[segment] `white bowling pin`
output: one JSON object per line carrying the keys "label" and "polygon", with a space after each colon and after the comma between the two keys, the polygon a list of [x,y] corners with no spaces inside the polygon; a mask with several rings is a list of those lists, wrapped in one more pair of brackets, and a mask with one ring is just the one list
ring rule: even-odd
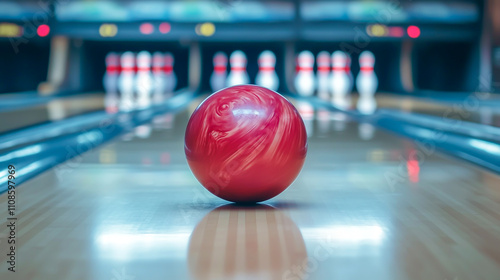
{"label": "white bowling pin", "polygon": [[151,71],[151,54],[147,51],[142,51],[138,53],[136,60],[137,62],[137,73],[135,78],[137,97],[137,104],[138,108],[148,108],[151,104],[151,98],[153,90],[153,77]]}
{"label": "white bowling pin", "polygon": [[349,105],[347,96],[349,88],[349,80],[348,76],[345,71],[346,63],[347,61],[345,53],[341,51],[336,51],[331,55],[332,65],[332,70],[330,80],[330,86],[333,97],[332,101],[333,105],[340,109],[344,110],[349,109]]}
{"label": "white bowling pin", "polygon": [[317,56],[316,60],[317,64],[317,90],[319,98],[325,100],[330,100],[330,54],[326,51],[321,51]]}
{"label": "white bowling pin", "polygon": [[165,89],[166,95],[167,97],[173,95],[173,93],[176,87],[177,83],[177,78],[175,72],[173,71],[174,61],[174,57],[171,52],[166,52],[164,55],[164,59],[165,65],[164,69],[165,81]]}
{"label": "white bowling pin", "polygon": [[166,89],[166,80],[164,70],[164,55],[160,52],[154,52],[152,60],[153,86],[154,90],[153,91],[153,102],[157,104],[162,102],[164,98]]}
{"label": "white bowling pin", "polygon": [[356,87],[359,94],[359,98],[357,104],[357,108],[361,113],[366,114],[371,114],[375,111],[377,106],[376,101],[374,95],[377,89],[378,85],[378,80],[374,71],[375,58],[372,52],[368,51],[364,51],[359,55],[360,71],[356,79]]}
{"label": "white bowling pin", "polygon": [[245,53],[239,50],[232,52],[230,59],[230,65],[231,69],[226,81],[226,85],[227,87],[236,85],[247,84],[249,83],[249,77],[246,71],[247,59]]}
{"label": "white bowling pin", "polygon": [[228,60],[227,55],[223,52],[218,52],[214,55],[213,60],[214,70],[210,78],[210,85],[213,92],[215,92],[222,89],[226,86],[227,72],[227,66]]}
{"label": "white bowling pin", "polygon": [[105,74],[103,78],[103,83],[105,91],[105,107],[108,112],[116,112],[118,109],[118,103],[119,99],[118,92],[118,82],[120,61],[120,57],[117,53],[111,52],[105,57],[106,70]]}
{"label": "white bowling pin", "polygon": [[126,52],[121,55],[120,59],[121,67],[121,72],[118,79],[118,87],[121,95],[120,104],[120,110],[125,111],[130,111],[134,109],[134,103],[135,81],[135,55],[131,52]]}
{"label": "white bowling pin", "polygon": [[313,70],[314,62],[314,58],[313,54],[309,51],[302,51],[298,56],[297,62],[299,67],[298,66],[298,71],[294,81],[294,85],[296,90],[299,95],[304,96],[312,96],[314,93],[316,87],[315,83],[315,79]]}
{"label": "white bowling pin", "polygon": [[277,91],[279,84],[279,80],[278,76],[275,71],[276,57],[274,53],[268,50],[261,52],[258,60],[259,70],[255,80],[256,84],[265,87],[274,91]]}

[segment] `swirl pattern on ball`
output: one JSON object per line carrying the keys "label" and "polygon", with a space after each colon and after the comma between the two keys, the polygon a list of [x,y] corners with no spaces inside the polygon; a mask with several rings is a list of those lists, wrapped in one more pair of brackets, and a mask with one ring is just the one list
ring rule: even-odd
{"label": "swirl pattern on ball", "polygon": [[255,202],[268,199],[280,193],[292,183],[300,171],[304,162],[307,150],[307,138],[305,128],[300,115],[290,102],[275,92],[262,87],[251,85],[243,85],[227,88],[213,94],[200,104],[191,117],[186,130],[185,149],[187,160],[194,174],[203,186],[216,195],[226,200],[238,202]]}

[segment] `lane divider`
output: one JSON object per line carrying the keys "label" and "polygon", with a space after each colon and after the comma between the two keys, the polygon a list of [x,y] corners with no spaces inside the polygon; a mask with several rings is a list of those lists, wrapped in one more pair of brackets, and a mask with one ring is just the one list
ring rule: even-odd
{"label": "lane divider", "polygon": [[131,131],[138,126],[152,121],[154,117],[171,112],[177,112],[187,107],[193,99],[197,97],[198,93],[186,90],[181,90],[173,97],[160,104],[147,109],[109,115],[100,121],[98,125],[93,127],[86,127],[77,132],[66,134],[43,141],[20,147],[0,154],[0,193],[7,191],[8,166],[13,164],[16,168],[16,187],[37,175],[77,156],[93,149],[113,139],[118,136]]}

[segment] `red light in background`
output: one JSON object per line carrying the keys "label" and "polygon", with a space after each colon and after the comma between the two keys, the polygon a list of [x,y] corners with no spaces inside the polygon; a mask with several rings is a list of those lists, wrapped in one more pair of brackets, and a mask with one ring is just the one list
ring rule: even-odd
{"label": "red light in background", "polygon": [[415,26],[409,26],[407,29],[407,33],[409,36],[409,37],[413,38],[417,38],[419,37],[421,32],[420,31],[419,27]]}
{"label": "red light in background", "polygon": [[164,22],[159,25],[159,31],[163,34],[169,33],[171,29],[171,27],[169,23],[165,22]]}
{"label": "red light in background", "polygon": [[404,33],[404,29],[401,27],[389,27],[389,36],[392,37],[403,37]]}
{"label": "red light in background", "polygon": [[47,25],[43,24],[43,25],[38,26],[37,31],[38,36],[42,37],[46,37],[50,32],[50,27]]}
{"label": "red light in background", "polygon": [[141,33],[144,34],[148,35],[149,34],[153,33],[154,28],[152,24],[150,23],[144,23],[142,24],[141,24],[139,28]]}

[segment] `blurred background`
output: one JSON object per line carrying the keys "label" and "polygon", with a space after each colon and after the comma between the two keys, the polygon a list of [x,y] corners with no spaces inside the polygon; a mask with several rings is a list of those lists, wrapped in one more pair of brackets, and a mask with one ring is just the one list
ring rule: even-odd
{"label": "blurred background", "polygon": [[[103,109],[93,103],[104,96],[106,89],[103,81],[106,71],[105,56],[111,52],[119,56],[127,51],[168,52],[174,56],[173,72],[176,76],[175,89],[187,88],[199,92],[211,92],[210,80],[214,67],[212,62],[215,52],[222,51],[228,56],[235,50],[242,50],[247,56],[247,71],[252,84],[258,72],[258,55],[265,50],[271,50],[276,57],[275,70],[279,80],[278,92],[296,94],[294,82],[298,67],[297,56],[303,50],[311,51],[314,56],[324,49],[330,53],[339,49],[352,57],[351,73],[355,79],[359,71],[358,55],[365,50],[371,51],[376,59],[374,69],[378,82],[377,92],[395,95],[422,97],[440,100],[456,99],[475,91],[494,93],[500,88],[500,24],[496,13],[500,10],[498,1],[425,1],[242,1],[238,0],[218,1],[91,1],[66,0],[62,1],[0,1],[0,64],[0,95],[24,99],[21,103],[40,102],[32,99],[40,96],[71,95],[87,100],[87,110]],[[119,85],[115,83],[111,88],[113,98],[119,99]],[[119,63],[114,71],[121,75]],[[354,98],[358,89],[351,86]]]}
{"label": "blurred background", "polygon": [[[356,56],[363,50],[372,50],[377,60],[375,69],[379,79],[380,91],[398,93],[416,93],[420,91],[465,92],[477,90],[498,90],[500,82],[499,22],[494,13],[499,10],[498,1],[404,1],[186,1],[29,1],[1,1],[1,76],[0,93],[39,91],[45,94],[61,91],[103,91],[102,78],[105,72],[105,56],[108,52],[171,51],[177,60],[174,69],[178,77],[179,87],[186,87],[189,81],[200,90],[209,90],[209,77],[212,72],[212,56],[218,50],[229,54],[236,49],[244,50],[248,58],[248,72],[252,81],[257,73],[257,58],[261,51],[268,49],[277,55],[276,71],[281,81],[280,91],[294,91],[288,80],[293,80],[294,55],[303,50],[310,50],[315,54],[322,50],[332,51],[341,49]],[[353,72],[357,72],[357,63],[353,63]],[[189,69],[190,63],[199,69]]]}
{"label": "blurred background", "polygon": [[[259,0],[126,0],[1,0],[0,5],[0,163],[0,209],[7,209],[8,165],[15,165],[23,229],[18,231],[23,241],[16,250],[25,262],[16,279],[137,279],[193,278],[231,279],[238,275],[245,279],[284,279],[292,267],[300,267],[301,275],[291,279],[500,279],[500,227],[500,0]],[[226,203],[202,189],[188,168],[184,153],[184,131],[190,115],[207,95],[230,84],[228,74],[244,79],[242,71],[248,73],[247,83],[259,83],[257,77],[260,72],[275,73],[265,79],[296,106],[305,123],[309,139],[309,154],[301,174],[291,188],[262,208],[219,207]],[[223,239],[242,234],[237,220],[246,217],[245,226],[257,233],[244,243]],[[9,279],[6,259],[1,247],[0,279]],[[316,257],[317,248],[328,248],[328,258],[321,261]],[[263,50],[272,51],[270,63],[264,65]],[[326,50],[326,66],[318,64],[320,54]],[[4,226],[0,230],[0,247],[8,231]],[[308,260],[319,262],[316,268],[304,267]],[[225,267],[234,259],[240,266]],[[343,80],[349,88],[336,87]],[[286,253],[287,248],[294,248],[296,254]],[[364,56],[370,65],[360,65]]]}

